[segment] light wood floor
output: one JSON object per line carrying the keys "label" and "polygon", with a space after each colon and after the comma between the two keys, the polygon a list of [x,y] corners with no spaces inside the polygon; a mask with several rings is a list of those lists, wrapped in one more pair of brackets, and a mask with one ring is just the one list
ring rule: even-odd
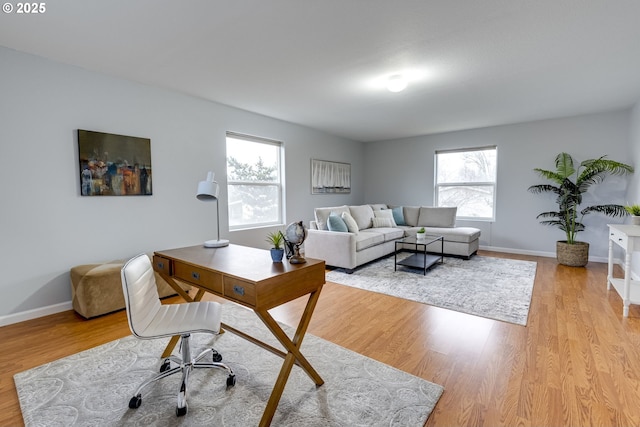
{"label": "light wood floor", "polygon": [[[614,290],[606,291],[606,264],[589,263],[585,269],[559,266],[554,259],[485,252],[480,254],[538,261],[538,267],[527,327],[477,317],[330,283],[325,286],[309,329],[310,333],[430,381],[443,385],[445,390],[426,426],[640,426],[640,307],[632,306],[629,318],[621,318],[622,302]],[[12,375],[16,373],[130,334],[124,311],[87,321],[70,311],[0,328],[0,425],[22,425],[22,419]],[[291,324],[301,313],[304,301],[297,300],[271,312],[278,320]]]}

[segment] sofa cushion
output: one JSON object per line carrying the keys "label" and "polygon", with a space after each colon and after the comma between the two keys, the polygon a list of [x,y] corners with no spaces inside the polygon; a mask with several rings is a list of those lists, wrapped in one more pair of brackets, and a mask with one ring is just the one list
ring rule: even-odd
{"label": "sofa cushion", "polygon": [[358,226],[354,219],[349,212],[342,212],[341,217],[345,223],[347,227],[349,232],[358,234],[359,229],[358,231]]}
{"label": "sofa cushion", "polygon": [[367,229],[372,227],[372,219],[374,216],[373,210],[370,205],[362,205],[358,206],[349,206],[350,213],[355,220],[358,226],[359,230]]}
{"label": "sofa cushion", "polygon": [[384,233],[380,232],[373,232],[374,228],[369,230],[361,231],[356,237],[356,251],[358,251],[380,244],[384,242]]}
{"label": "sofa cushion", "polygon": [[385,204],[370,204],[371,207],[374,211],[385,210],[387,209],[387,205]]}
{"label": "sofa cushion", "polygon": [[342,232],[348,232],[348,228],[345,222],[340,215],[335,212],[331,212],[328,217],[327,224],[329,231]]}
{"label": "sofa cushion", "polygon": [[349,209],[347,205],[342,205],[344,206],[333,207],[315,208],[314,211],[317,226],[319,230],[328,230],[327,223],[327,219],[331,212],[335,212],[340,215],[343,212],[349,212]]}
{"label": "sofa cushion", "polygon": [[419,216],[417,226],[426,227],[455,227],[457,207],[420,207],[419,212]]}
{"label": "sofa cushion", "polygon": [[418,225],[418,220],[419,216],[420,208],[419,206],[404,206],[403,209],[404,217],[406,225],[414,227]]}
{"label": "sofa cushion", "polygon": [[[397,225],[394,220],[393,216],[393,212],[389,209],[385,209],[385,210],[374,211],[374,219],[376,218],[380,218],[389,219],[391,224],[390,227],[394,227]],[[376,227],[375,224],[374,227]]]}
{"label": "sofa cushion", "polygon": [[393,218],[396,225],[401,226],[406,225],[403,212],[403,208],[404,207],[400,206],[391,209]]}
{"label": "sofa cushion", "polygon": [[395,227],[395,223],[393,223],[393,219],[391,218],[387,218],[376,217],[372,218],[373,228],[391,228]]}
{"label": "sofa cushion", "polygon": [[[429,236],[443,236],[444,240],[448,242],[470,243],[480,238],[481,230],[473,227],[425,227],[426,233]],[[416,231],[421,227],[406,228],[402,227],[408,237],[416,234]]]}
{"label": "sofa cushion", "polygon": [[385,242],[395,240],[404,237],[405,231],[396,227],[395,227],[391,228],[381,228],[376,230],[383,231],[384,235],[384,240]]}

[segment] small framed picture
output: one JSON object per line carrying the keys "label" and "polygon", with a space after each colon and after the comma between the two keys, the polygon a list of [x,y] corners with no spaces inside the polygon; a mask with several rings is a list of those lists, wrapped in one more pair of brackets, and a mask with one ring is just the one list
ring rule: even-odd
{"label": "small framed picture", "polygon": [[351,165],[347,163],[328,161],[315,159],[311,159],[311,194],[349,194],[351,191]]}

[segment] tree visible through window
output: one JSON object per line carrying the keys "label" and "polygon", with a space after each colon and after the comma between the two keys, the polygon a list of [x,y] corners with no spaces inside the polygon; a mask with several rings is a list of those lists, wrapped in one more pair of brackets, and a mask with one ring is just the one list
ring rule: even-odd
{"label": "tree visible through window", "polygon": [[229,229],[236,229],[278,224],[282,222],[281,148],[281,143],[276,141],[236,134],[228,131],[226,140],[227,156],[227,182],[229,202]]}
{"label": "tree visible through window", "polygon": [[457,218],[485,219],[493,220],[495,216],[495,210],[497,151],[496,146],[478,148],[441,151],[436,151],[436,182],[435,187],[436,206],[450,207],[457,206]]}

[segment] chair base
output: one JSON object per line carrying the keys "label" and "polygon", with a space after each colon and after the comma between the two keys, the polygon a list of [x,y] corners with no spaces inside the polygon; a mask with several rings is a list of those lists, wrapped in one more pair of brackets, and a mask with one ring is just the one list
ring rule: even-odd
{"label": "chair base", "polygon": [[[226,384],[228,388],[234,386],[236,382],[235,374],[226,364],[221,363],[222,357],[214,348],[208,348],[202,351],[198,356],[193,359],[191,358],[190,339],[190,334],[183,334],[180,341],[181,353],[181,357],[171,355],[163,361],[158,374],[142,383],[135,392],[133,397],[129,400],[129,406],[132,410],[138,408],[142,402],[142,390],[152,383],[161,379],[180,372],[182,373],[182,380],[177,397],[176,416],[184,416],[187,412],[187,391],[190,374],[196,368],[211,368],[225,370],[228,374]],[[199,362],[210,353],[213,362]],[[171,361],[179,366],[171,368]]]}

